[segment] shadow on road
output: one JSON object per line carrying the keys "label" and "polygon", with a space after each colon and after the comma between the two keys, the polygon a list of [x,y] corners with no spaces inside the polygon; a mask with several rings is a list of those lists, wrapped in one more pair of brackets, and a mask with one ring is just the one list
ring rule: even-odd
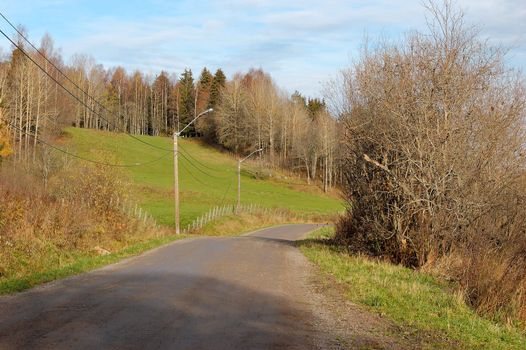
{"label": "shadow on road", "polygon": [[58,291],[53,288],[30,291],[11,298],[0,300],[0,348],[150,348],[194,349],[205,348],[223,349],[242,348],[312,348],[312,325],[304,321],[310,317],[280,297],[251,290],[210,277],[198,277],[167,273],[142,275],[120,272],[116,278],[115,274],[98,276],[94,284],[71,283],[66,289]]}
{"label": "shadow on road", "polygon": [[[86,274],[62,280],[11,296],[0,297],[0,349],[275,349],[340,348],[339,335],[348,333],[349,327],[327,311],[335,304],[314,293],[309,280],[313,277],[305,259],[293,246],[317,225],[292,225],[263,230],[244,237],[210,238],[182,241],[164,246],[135,258]],[[373,333],[353,332],[351,345],[378,344]]]}

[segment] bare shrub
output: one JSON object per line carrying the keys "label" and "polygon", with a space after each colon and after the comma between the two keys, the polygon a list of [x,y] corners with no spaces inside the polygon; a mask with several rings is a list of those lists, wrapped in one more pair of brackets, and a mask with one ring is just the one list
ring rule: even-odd
{"label": "bare shrub", "polygon": [[98,250],[117,251],[131,244],[157,236],[156,229],[124,213],[119,207],[126,196],[126,181],[123,175],[111,169],[89,164],[78,164],[74,162],[55,159],[52,163],[63,164],[50,175],[43,176],[42,165],[5,164],[0,170],[0,278],[20,277],[54,267],[60,267],[70,263],[79,255],[96,255]]}
{"label": "bare shrub", "polygon": [[477,38],[477,31],[464,25],[462,12],[456,10],[448,0],[441,7],[430,1],[427,6],[430,14],[428,34],[412,33],[401,44],[393,45],[382,43],[373,49],[365,49],[360,61],[344,74],[348,110],[343,119],[346,154],[346,196],[348,200],[348,213],[338,224],[338,239],[353,250],[362,251],[410,266],[434,269],[458,280],[469,302],[483,312],[500,313],[525,318],[526,254],[525,118],[526,100],[521,76],[505,67],[502,50],[491,47]]}

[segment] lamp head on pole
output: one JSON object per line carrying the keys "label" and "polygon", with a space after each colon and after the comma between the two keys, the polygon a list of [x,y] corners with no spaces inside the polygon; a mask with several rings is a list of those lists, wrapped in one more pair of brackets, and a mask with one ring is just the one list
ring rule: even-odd
{"label": "lamp head on pole", "polygon": [[191,121],[181,130],[176,134],[178,134],[177,136],[181,135],[184,130],[185,130],[192,124],[200,117],[208,113],[213,111],[213,108],[210,108],[202,112],[198,115]]}

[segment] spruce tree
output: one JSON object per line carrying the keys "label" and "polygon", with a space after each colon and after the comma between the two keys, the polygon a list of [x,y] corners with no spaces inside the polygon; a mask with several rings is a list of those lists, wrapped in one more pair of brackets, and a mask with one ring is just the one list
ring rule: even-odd
{"label": "spruce tree", "polygon": [[326,104],[325,100],[317,98],[309,98],[307,104],[307,109],[309,113],[310,117],[314,119],[318,114],[326,109]]}
{"label": "spruce tree", "polygon": [[209,70],[205,67],[202,71],[199,80],[199,84],[203,86],[207,86],[208,87],[212,82],[214,78],[214,77]]}
{"label": "spruce tree", "polygon": [[198,114],[208,108],[210,109],[209,104],[211,89],[214,77],[209,70],[205,67],[202,71],[197,85],[197,90],[198,94],[197,101],[197,108]]}
{"label": "spruce tree", "polygon": [[[186,69],[179,80],[180,85],[179,96],[179,119],[182,127],[192,121],[194,117],[194,99],[195,95],[194,86],[194,82],[191,69]],[[195,125],[190,125],[185,133],[191,134],[195,133]]]}
{"label": "spruce tree", "polygon": [[295,103],[297,103],[307,108],[307,104],[306,99],[301,93],[296,90],[291,96],[291,100]]}
{"label": "spruce tree", "polygon": [[226,83],[226,77],[222,70],[218,69],[215,74],[213,80],[211,87],[210,93],[209,104],[209,108],[213,108],[217,106],[220,100],[220,94]]}

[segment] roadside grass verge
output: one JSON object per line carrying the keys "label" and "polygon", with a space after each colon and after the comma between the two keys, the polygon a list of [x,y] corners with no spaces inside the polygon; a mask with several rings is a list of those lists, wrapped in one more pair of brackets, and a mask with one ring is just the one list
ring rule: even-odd
{"label": "roadside grass verge", "polygon": [[113,252],[107,255],[98,255],[93,251],[66,251],[54,248],[49,243],[49,250],[40,255],[35,255],[31,258],[35,261],[40,260],[31,267],[34,272],[26,272],[0,278],[0,295],[18,292],[55,280],[83,273],[115,263],[127,258],[139,255],[147,251],[177,240],[202,236],[236,236],[259,229],[287,223],[307,222],[305,218],[289,215],[275,215],[249,214],[245,214],[225,216],[208,224],[196,233],[176,235],[172,234],[166,229],[160,229],[159,237],[146,236],[142,242],[138,236],[134,236],[135,242],[113,241],[111,247]]}
{"label": "roadside grass verge", "polygon": [[144,252],[158,247],[171,242],[189,237],[189,235],[172,235],[163,237],[151,239],[144,242],[135,243],[116,252],[105,255],[96,255],[80,252],[75,252],[67,254],[68,263],[58,267],[56,263],[48,266],[43,265],[41,271],[18,277],[12,277],[4,279],[0,279],[0,294],[5,294],[19,292],[44,283],[90,271],[119,261],[134,256],[139,255]]}
{"label": "roadside grass verge", "polygon": [[253,213],[242,213],[238,215],[229,215],[218,219],[206,225],[200,230],[196,232],[201,235],[212,236],[237,236],[260,229],[279,225],[299,223],[313,223],[332,222],[334,218],[327,215],[318,216],[306,215],[298,215],[291,211],[281,211],[275,214]]}
{"label": "roadside grass verge", "polygon": [[[415,339],[422,339],[424,348],[493,349],[526,349],[526,334],[518,327],[496,323],[478,315],[465,304],[461,296],[455,294],[455,286],[432,276],[400,266],[378,261],[362,256],[350,255],[339,247],[333,245],[329,242],[335,230],[331,227],[326,227],[312,233],[310,238],[298,243],[302,252],[325,273],[334,277],[344,288],[346,298],[353,302],[385,316],[414,335]],[[419,337],[419,333],[433,336]]]}
{"label": "roadside grass verge", "polygon": [[206,225],[200,230],[197,232],[201,235],[210,236],[238,236],[254,230],[276,225],[288,223],[291,223],[291,220],[283,217],[243,213],[238,215],[229,215],[221,218]]}

